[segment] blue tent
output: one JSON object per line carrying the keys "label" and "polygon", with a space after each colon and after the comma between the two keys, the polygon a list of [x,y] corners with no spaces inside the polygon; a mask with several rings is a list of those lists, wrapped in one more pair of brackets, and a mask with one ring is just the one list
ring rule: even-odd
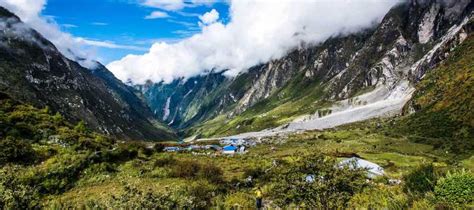
{"label": "blue tent", "polygon": [[227,145],[229,146],[224,146],[223,149],[223,153],[231,154],[235,153],[235,152],[237,149],[238,148],[232,145]]}
{"label": "blue tent", "polygon": [[227,145],[229,146],[224,146],[223,149],[225,151],[233,151],[237,150],[237,147],[236,147],[232,145]]}

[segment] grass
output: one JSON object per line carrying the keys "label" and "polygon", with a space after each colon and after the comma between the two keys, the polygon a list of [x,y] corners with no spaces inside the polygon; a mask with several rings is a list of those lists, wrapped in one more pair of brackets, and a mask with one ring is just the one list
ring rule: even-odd
{"label": "grass", "polygon": [[[388,177],[400,179],[413,168],[425,163],[433,163],[437,169],[443,171],[459,167],[472,169],[473,158],[472,153],[469,159],[457,159],[464,157],[448,153],[443,150],[435,149],[430,145],[411,142],[407,137],[393,137],[378,133],[376,128],[372,126],[375,122],[368,121],[364,127],[351,125],[343,129],[336,129],[324,131],[312,131],[291,135],[284,139],[275,137],[264,139],[264,143],[250,149],[248,153],[231,157],[225,156],[196,156],[189,153],[155,153],[148,157],[140,156],[136,159],[113,165],[114,171],[110,172],[106,170],[85,170],[74,187],[63,194],[48,196],[43,203],[48,204],[60,201],[76,204],[81,204],[84,200],[95,199],[99,200],[122,194],[124,182],[130,184],[140,189],[145,189],[153,191],[173,190],[200,181],[195,179],[169,178],[170,169],[168,166],[160,167],[155,167],[155,161],[167,158],[171,158],[180,161],[196,161],[202,164],[207,163],[222,169],[225,182],[230,183],[236,180],[243,183],[246,171],[257,168],[270,169],[274,160],[293,161],[303,154],[324,154],[342,160],[344,154],[356,154],[363,158],[383,166]],[[251,191],[247,188],[230,190],[228,193],[238,193],[251,196]]]}

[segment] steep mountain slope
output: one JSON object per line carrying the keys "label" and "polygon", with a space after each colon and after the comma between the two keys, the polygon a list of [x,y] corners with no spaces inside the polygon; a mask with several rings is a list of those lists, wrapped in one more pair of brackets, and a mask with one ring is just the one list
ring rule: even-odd
{"label": "steep mountain slope", "polygon": [[0,92],[6,93],[17,100],[41,107],[47,106],[54,111],[61,112],[69,121],[76,122],[82,120],[90,127],[97,131],[125,139],[138,139],[161,140],[174,138],[174,134],[163,128],[157,128],[151,120],[153,116],[145,105],[134,95],[132,91],[115,78],[100,64],[92,71],[81,66],[77,63],[66,58],[56,49],[54,45],[44,38],[38,33],[22,23],[20,19],[5,9],[0,7]]}
{"label": "steep mountain slope", "polygon": [[[440,65],[426,74],[425,78],[417,85],[416,90],[411,101],[406,105],[406,111],[415,111],[413,114],[403,117],[399,123],[393,129],[399,134],[403,133],[413,135],[414,140],[418,142],[431,144],[437,147],[448,146],[450,150],[458,153],[474,150],[474,52],[474,34],[470,34],[466,39],[459,47],[455,48],[449,57]],[[470,30],[473,31],[474,27],[472,24]]]}
{"label": "steep mountain slope", "polygon": [[[377,27],[352,35],[340,35],[314,46],[302,45],[284,57],[252,68],[235,78],[222,78],[218,80],[208,81],[209,75],[169,84],[154,84],[142,89],[151,107],[155,110],[161,110],[179,104],[178,112],[174,112],[173,118],[162,118],[174,127],[184,129],[189,134],[200,134],[204,136],[226,135],[265,129],[291,123],[280,128],[284,130],[313,129],[331,127],[341,124],[374,117],[397,114],[410,98],[416,83],[422,79],[425,73],[447,57],[451,48],[462,42],[467,34],[472,32],[466,30],[472,23],[467,21],[472,18],[473,2],[468,0],[456,1],[452,0],[426,1],[412,0],[391,10]],[[194,86],[188,84],[204,82],[208,85]],[[164,90],[183,90],[166,94]],[[186,93],[201,93],[190,98]],[[163,95],[168,96],[159,100],[153,100]],[[203,112],[210,107],[213,112]],[[213,90],[202,87],[215,87]]]}

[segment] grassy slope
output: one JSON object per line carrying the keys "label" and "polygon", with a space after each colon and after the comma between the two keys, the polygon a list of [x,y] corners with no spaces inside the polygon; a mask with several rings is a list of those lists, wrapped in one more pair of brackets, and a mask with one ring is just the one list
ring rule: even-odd
{"label": "grassy slope", "polygon": [[401,119],[395,128],[391,128],[393,132],[408,135],[418,142],[431,144],[437,147],[445,147],[453,152],[474,151],[474,36],[470,35],[464,43],[455,49],[446,61],[436,68],[430,71],[417,86],[411,105],[415,108],[416,112]]}

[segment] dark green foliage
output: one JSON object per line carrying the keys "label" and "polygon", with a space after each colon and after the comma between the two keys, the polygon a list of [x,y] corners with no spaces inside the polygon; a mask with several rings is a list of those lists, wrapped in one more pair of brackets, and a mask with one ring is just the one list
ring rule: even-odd
{"label": "dark green foliage", "polygon": [[18,140],[13,137],[8,137],[5,139],[0,139],[0,165],[8,163],[16,163],[27,164],[33,162],[36,158],[36,153],[32,148],[30,144],[22,140]]}
{"label": "dark green foliage", "polygon": [[176,161],[175,159],[169,156],[166,157],[158,159],[155,160],[154,165],[156,167],[161,167],[173,165],[173,164],[177,162]]}
{"label": "dark green foliage", "polygon": [[9,167],[7,168],[0,169],[0,209],[31,209],[38,206],[40,196],[35,188],[20,182],[17,177],[18,177],[18,172],[21,172],[15,167]]}
{"label": "dark green foliage", "polygon": [[252,168],[248,168],[244,170],[244,177],[242,178],[252,177],[253,179],[257,179],[264,175],[265,173],[265,169],[260,167],[256,167]]}
{"label": "dark green foliage", "polygon": [[184,178],[193,178],[197,176],[200,170],[201,166],[198,162],[194,161],[186,160],[182,161],[180,161],[175,163],[172,168],[171,174],[173,177]]}
{"label": "dark green foliage", "polygon": [[181,206],[186,207],[193,209],[208,209],[210,205],[211,207],[212,205],[212,198],[215,197],[216,191],[215,187],[212,186],[205,182],[198,182],[194,183],[185,189],[185,193],[189,199],[190,200],[186,203],[182,203]]}
{"label": "dark green foliage", "polygon": [[415,196],[423,196],[427,192],[433,191],[436,183],[437,177],[434,171],[434,166],[431,164],[426,164],[418,167],[413,170],[409,173],[403,177],[404,183],[404,188],[403,188],[405,192]]}
{"label": "dark green foliage", "polygon": [[435,199],[438,203],[450,206],[457,207],[468,204],[473,204],[474,200],[474,176],[471,172],[467,172],[463,169],[462,171],[450,172],[444,177],[440,178],[437,183],[434,189]]}
{"label": "dark green foliage", "polygon": [[[211,183],[218,184],[223,182],[223,173],[220,168],[210,164],[209,163],[203,164],[190,160],[185,160],[181,161],[173,161],[171,169],[171,176],[178,178],[199,178],[207,180]],[[166,164],[170,164],[167,159],[154,163],[160,165]]]}
{"label": "dark green foliage", "polygon": [[158,152],[163,152],[165,147],[165,145],[160,143],[156,143],[153,147],[154,151],[160,153]]}
{"label": "dark green foliage", "polygon": [[79,133],[85,133],[87,132],[87,128],[84,122],[85,121],[80,121],[74,128],[75,131]]}
{"label": "dark green foliage", "polygon": [[[276,184],[273,187],[271,193],[275,201],[281,206],[286,206],[292,204],[299,206],[305,205],[306,207],[318,209],[334,209],[346,207],[352,195],[362,190],[366,185],[365,178],[366,172],[360,169],[352,170],[347,167],[334,167],[337,165],[335,160],[321,155],[311,155],[302,157],[291,165],[280,168],[274,180]],[[312,177],[308,181],[308,176]]]}
{"label": "dark green foliage", "polygon": [[218,167],[208,163],[202,165],[198,174],[199,177],[207,180],[212,183],[216,183],[216,184],[224,182],[223,181],[223,171]]}

